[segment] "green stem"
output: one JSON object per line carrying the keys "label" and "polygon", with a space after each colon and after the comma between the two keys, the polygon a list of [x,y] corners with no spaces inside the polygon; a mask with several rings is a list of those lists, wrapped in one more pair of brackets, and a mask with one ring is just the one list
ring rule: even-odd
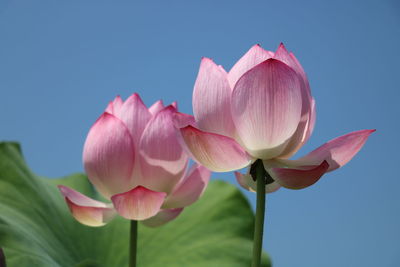
{"label": "green stem", "polygon": [[263,164],[261,160],[257,160],[254,164],[256,180],[257,182],[257,193],[256,212],[253,242],[253,256],[252,267],[260,267],[262,250],[263,232],[264,223],[265,207],[265,201],[266,195],[265,191],[266,181],[265,179],[267,174],[264,168]]}
{"label": "green stem", "polygon": [[136,267],[137,255],[137,238],[138,234],[137,227],[137,221],[133,220],[131,220],[130,229],[130,237],[129,260],[129,267]]}

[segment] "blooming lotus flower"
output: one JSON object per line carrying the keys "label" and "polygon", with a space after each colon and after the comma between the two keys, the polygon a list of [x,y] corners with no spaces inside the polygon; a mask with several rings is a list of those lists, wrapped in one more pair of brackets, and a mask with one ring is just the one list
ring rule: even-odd
{"label": "blooming lotus flower", "polygon": [[[237,170],[249,165],[258,159],[262,160],[265,169],[273,179],[266,186],[266,192],[273,192],[281,186],[292,189],[299,189],[312,185],[325,173],[336,169],[346,164],[362,147],[373,130],[356,131],[330,141],[298,160],[288,159],[293,155],[306,143],[313,131],[316,117],[314,99],[311,95],[309,83],[305,73],[297,58],[281,44],[276,52],[266,51],[258,45],[253,46],[228,72],[208,58],[202,59],[193,94],[193,107],[195,124],[181,128],[182,137],[194,159],[213,171],[222,172]],[[245,175],[236,172],[236,178],[241,186],[252,191],[256,191],[256,184],[249,173]]]}
{"label": "blooming lotus flower", "polygon": [[107,106],[105,111],[94,124],[90,130],[84,146],[83,157],[84,167],[89,179],[100,194],[112,203],[106,203],[94,200],[66,186],[59,186],[73,216],[81,223],[91,226],[101,226],[105,224],[118,214],[127,219],[143,221],[147,226],[158,226],[172,220],[180,214],[184,207],[193,203],[201,196],[209,180],[210,172],[203,166],[195,164],[187,172],[188,158],[179,142],[176,128],[174,123],[177,117],[182,121],[191,120],[191,116],[176,112],[176,104],[164,107],[161,101],[157,102],[148,109],[136,93],[123,102],[119,96]]}

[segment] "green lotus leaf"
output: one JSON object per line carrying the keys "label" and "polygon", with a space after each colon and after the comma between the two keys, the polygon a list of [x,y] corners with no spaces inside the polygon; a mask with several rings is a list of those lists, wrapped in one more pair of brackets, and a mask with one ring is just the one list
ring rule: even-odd
{"label": "green lotus leaf", "polygon": [[[41,266],[119,267],[128,265],[128,251],[129,221],[118,217],[105,226],[97,228],[88,227],[80,224],[72,218],[64,201],[57,189],[56,184],[67,185],[93,198],[101,199],[83,174],[76,174],[58,179],[50,179],[37,176],[27,167],[18,144],[3,142],[0,146],[0,246],[4,251],[8,267]],[[248,202],[241,192],[230,184],[220,181],[212,181],[202,198],[192,206],[186,208],[176,220],[157,228],[149,228],[139,224],[138,233],[138,267],[205,267],[236,267],[250,266],[251,258],[254,215]],[[263,266],[271,266],[266,253],[263,257]]]}

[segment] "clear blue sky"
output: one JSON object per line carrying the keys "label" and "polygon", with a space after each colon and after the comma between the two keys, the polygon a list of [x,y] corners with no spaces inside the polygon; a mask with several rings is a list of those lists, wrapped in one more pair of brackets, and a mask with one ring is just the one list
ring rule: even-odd
{"label": "clear blue sky", "polygon": [[[400,204],[399,147],[400,5],[397,1],[184,1],[19,0],[0,0],[0,139],[21,141],[28,162],[36,173],[51,177],[58,177],[82,170],[81,157],[82,146],[89,128],[112,98],[119,93],[124,98],[137,91],[148,105],[162,97],[168,103],[177,100],[183,112],[192,113],[191,102],[192,89],[201,57],[208,56],[229,69],[241,55],[255,43],[260,43],[266,49],[275,50],[281,41],[296,54],[308,74],[314,96],[317,102],[317,125],[309,143],[300,151],[299,156],[335,137],[354,130],[372,128],[377,129],[360,153],[345,167],[327,175],[315,185],[304,190],[294,191],[283,189],[267,197],[267,207],[265,245],[276,267],[400,266]],[[212,175],[235,183],[233,173]],[[247,193],[250,200],[254,205],[255,195]]]}

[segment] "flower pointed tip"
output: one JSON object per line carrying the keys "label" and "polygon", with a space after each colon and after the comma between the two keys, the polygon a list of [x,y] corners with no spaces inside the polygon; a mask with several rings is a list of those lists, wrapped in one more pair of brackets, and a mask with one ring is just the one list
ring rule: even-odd
{"label": "flower pointed tip", "polygon": [[65,196],[67,190],[65,186],[61,185],[57,185],[57,187],[61,193]]}
{"label": "flower pointed tip", "polygon": [[287,52],[288,52],[283,42],[280,42],[279,47],[278,45],[278,50],[282,49],[283,50]]}
{"label": "flower pointed tip", "polygon": [[201,61],[202,63],[205,62],[210,62],[214,63],[214,62],[212,58],[205,57],[201,57]]}
{"label": "flower pointed tip", "polygon": [[169,105],[164,108],[164,111],[172,112],[176,112],[177,110],[176,106],[172,104]]}

